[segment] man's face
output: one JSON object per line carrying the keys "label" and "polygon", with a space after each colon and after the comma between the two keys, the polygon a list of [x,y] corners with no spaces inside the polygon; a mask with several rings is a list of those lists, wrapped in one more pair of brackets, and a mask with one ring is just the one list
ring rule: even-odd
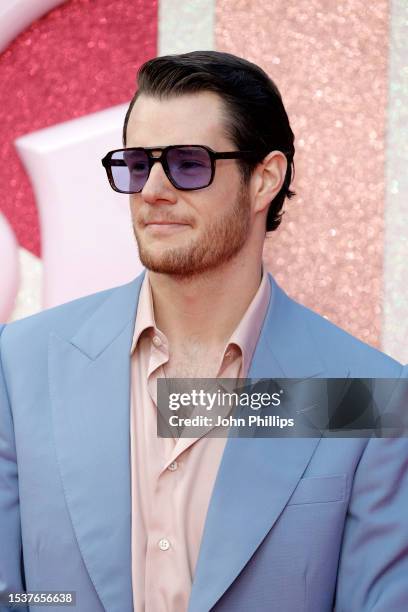
{"label": "man's face", "polygon": [[[217,160],[214,180],[208,187],[194,191],[180,191],[171,184],[159,162],[153,165],[148,181],[141,192],[130,196],[132,222],[142,264],[152,271],[187,278],[216,268],[228,261],[241,250],[247,239],[250,225],[250,204],[247,188],[243,186],[236,160]],[[127,128],[127,147],[142,146],[146,147],[176,145],[205,145],[217,152],[235,150],[233,143],[224,135],[221,99],[209,91],[161,100],[141,95],[133,107]],[[155,225],[153,221],[174,223],[167,225]]]}

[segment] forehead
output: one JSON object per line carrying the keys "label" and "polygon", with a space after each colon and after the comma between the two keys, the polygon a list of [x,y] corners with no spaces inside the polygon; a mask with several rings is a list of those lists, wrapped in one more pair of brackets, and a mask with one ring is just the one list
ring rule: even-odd
{"label": "forehead", "polygon": [[173,144],[203,144],[215,149],[230,142],[225,135],[224,122],[225,108],[221,99],[217,94],[210,92],[200,92],[198,93],[175,96],[165,99],[161,99],[141,94],[135,103],[128,121],[126,146],[165,146]]}

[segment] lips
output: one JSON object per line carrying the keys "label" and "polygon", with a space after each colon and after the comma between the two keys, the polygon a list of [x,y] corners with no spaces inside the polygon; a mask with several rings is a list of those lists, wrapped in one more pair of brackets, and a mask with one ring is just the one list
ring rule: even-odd
{"label": "lips", "polygon": [[157,237],[161,237],[166,236],[177,234],[183,232],[190,227],[191,224],[180,221],[176,221],[172,220],[170,221],[159,219],[145,222],[144,227],[144,231],[146,231],[147,235],[152,235]]}
{"label": "lips", "polygon": [[186,225],[188,224],[182,221],[167,221],[157,220],[153,220],[151,221],[145,222],[145,225]]}

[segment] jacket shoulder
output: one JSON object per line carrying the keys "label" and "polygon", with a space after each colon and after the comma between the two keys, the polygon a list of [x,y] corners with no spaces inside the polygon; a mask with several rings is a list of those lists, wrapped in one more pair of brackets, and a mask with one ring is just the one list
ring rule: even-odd
{"label": "jacket shoulder", "polygon": [[121,285],[86,295],[53,307],[48,308],[34,314],[11,322],[4,325],[2,335],[0,326],[1,339],[3,346],[9,343],[15,346],[21,346],[20,342],[29,342],[40,346],[47,337],[50,330],[65,335],[72,335],[81,323],[97,309]]}

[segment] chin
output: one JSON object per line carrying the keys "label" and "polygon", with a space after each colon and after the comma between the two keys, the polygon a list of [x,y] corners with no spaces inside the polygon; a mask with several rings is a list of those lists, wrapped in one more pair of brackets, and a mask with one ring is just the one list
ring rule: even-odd
{"label": "chin", "polygon": [[188,256],[186,257],[184,253],[183,254],[174,252],[165,254],[162,249],[158,248],[139,248],[139,257],[144,267],[153,272],[168,274],[177,274],[183,271],[189,265]]}

